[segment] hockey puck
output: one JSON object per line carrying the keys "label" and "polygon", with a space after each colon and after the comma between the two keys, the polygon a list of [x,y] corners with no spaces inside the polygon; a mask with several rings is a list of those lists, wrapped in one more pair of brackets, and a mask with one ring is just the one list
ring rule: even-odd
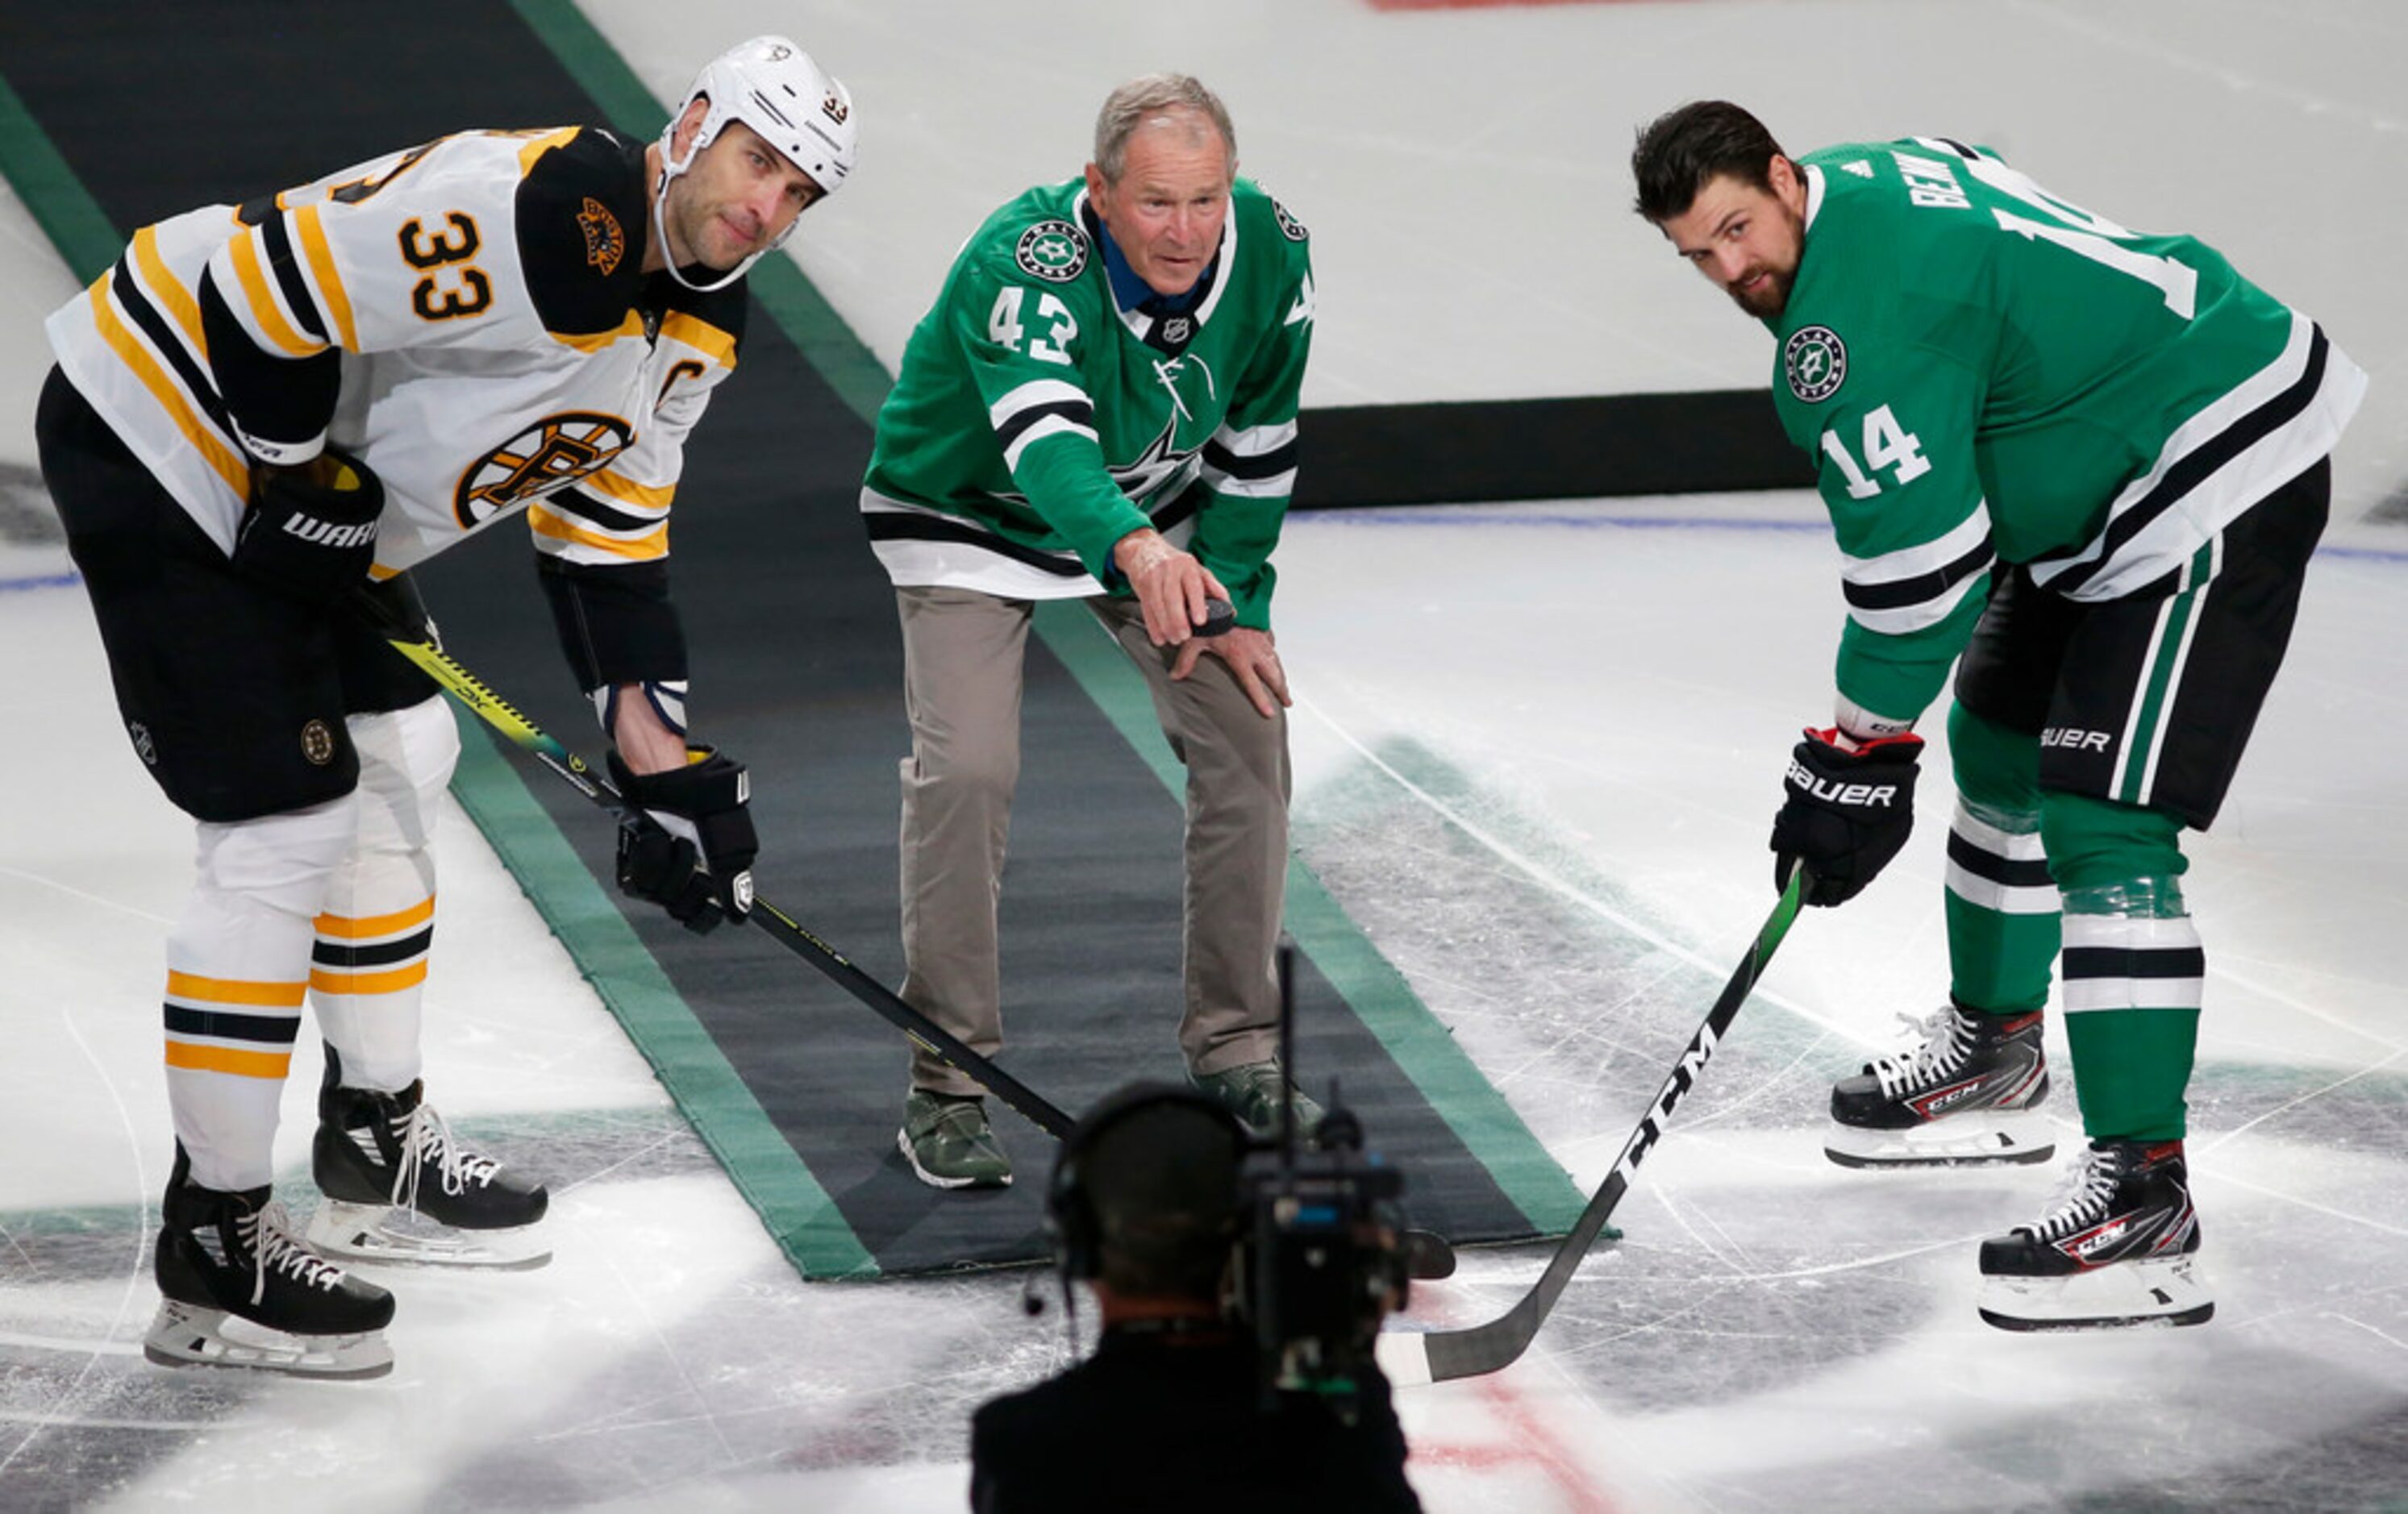
{"label": "hockey puck", "polygon": [[1221,636],[1236,626],[1236,617],[1234,607],[1227,600],[1211,599],[1207,601],[1205,621],[1196,628],[1195,635],[1206,638]]}
{"label": "hockey puck", "polygon": [[1433,1280],[1450,1277],[1455,1269],[1455,1255],[1450,1243],[1436,1234],[1426,1230],[1407,1229],[1401,1235],[1407,1275],[1414,1280]]}

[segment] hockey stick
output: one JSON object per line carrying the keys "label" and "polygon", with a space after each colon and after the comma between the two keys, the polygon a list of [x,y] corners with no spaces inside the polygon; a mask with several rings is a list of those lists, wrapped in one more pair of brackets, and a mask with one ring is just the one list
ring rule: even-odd
{"label": "hockey stick", "polygon": [[1393,1383],[1405,1386],[1490,1374],[1513,1363],[1528,1346],[1587,1250],[1595,1242],[1670,1117],[1716,1048],[1799,909],[1806,879],[1802,867],[1793,867],[1781,898],[1627,1143],[1610,1173],[1551,1258],[1539,1281],[1507,1313],[1483,1325],[1426,1333],[1383,1333],[1376,1341],[1377,1360]]}
{"label": "hockey stick", "polygon": [[[1070,1116],[947,1032],[769,901],[756,894],[748,919],[905,1034],[912,1042],[977,1082],[1057,1141],[1066,1138],[1075,1124]],[[598,807],[615,813],[623,824],[646,823],[604,776],[505,700],[431,639],[417,636],[372,601],[354,600],[390,645],[515,746],[529,753]],[[1450,1276],[1456,1264],[1451,1243],[1431,1231],[1407,1231],[1406,1243],[1413,1278],[1426,1279]]]}
{"label": "hockey stick", "polygon": [[[1057,1140],[1067,1136],[1075,1122],[1064,1111],[962,1043],[769,901],[757,896],[748,918],[778,943],[813,965],[856,999],[901,1030],[913,1043],[962,1072]],[[380,631],[393,647],[511,743],[531,755],[600,807],[618,815],[622,823],[646,823],[606,778],[493,691],[433,641],[412,636],[370,607]]]}

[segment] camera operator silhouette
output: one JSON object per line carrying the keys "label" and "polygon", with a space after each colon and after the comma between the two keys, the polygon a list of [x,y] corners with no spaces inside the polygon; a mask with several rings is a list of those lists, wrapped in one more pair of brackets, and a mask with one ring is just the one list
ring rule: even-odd
{"label": "camera operator silhouette", "polygon": [[1407,1450],[1385,1381],[1368,1349],[1381,1316],[1401,1304],[1404,1282],[1393,1218],[1394,1174],[1337,1151],[1261,1149],[1233,1115],[1201,1093],[1163,1084],[1135,1084],[1102,1100],[1063,1143],[1047,1193],[1047,1218],[1070,1308],[1082,1283],[1100,1314],[1100,1339],[1094,1354],[1044,1382],[983,1405],[973,1417],[971,1507],[981,1514],[1158,1511],[1417,1510],[1422,1507],[1404,1475]]}

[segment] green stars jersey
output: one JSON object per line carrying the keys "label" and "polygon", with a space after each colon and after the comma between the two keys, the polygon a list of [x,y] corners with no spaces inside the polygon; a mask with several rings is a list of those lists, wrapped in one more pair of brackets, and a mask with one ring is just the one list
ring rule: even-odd
{"label": "green stars jersey", "polygon": [[1150,524],[1185,544],[1232,593],[1240,624],[1267,629],[1275,574],[1269,560],[1294,484],[1296,417],[1315,305],[1305,228],[1256,185],[1237,179],[1218,253],[1182,309],[1120,309],[1111,291],[1101,239],[1082,179],[1030,190],[992,215],[958,254],[937,303],[910,337],[896,384],[882,409],[861,503],[875,550],[897,586],[965,586],[1012,598],[1060,598],[1126,591],[1109,556],[1122,536]]}
{"label": "green stars jersey", "polygon": [[1836,670],[1842,698],[1881,717],[1912,720],[1938,694],[1983,606],[1994,560],[2028,564],[2039,583],[2079,601],[2111,599],[2146,590],[2207,545],[2242,512],[2329,452],[2362,395],[2366,378],[2311,321],[2243,280],[2218,252],[2191,237],[2138,234],[2053,196],[1990,152],[1936,137],[1834,147],[1800,159],[1808,189],[1806,245],[1785,310],[1768,324],[1777,339],[1773,395],[1788,436],[1818,459],[1821,490],[1836,530],[1849,615]]}

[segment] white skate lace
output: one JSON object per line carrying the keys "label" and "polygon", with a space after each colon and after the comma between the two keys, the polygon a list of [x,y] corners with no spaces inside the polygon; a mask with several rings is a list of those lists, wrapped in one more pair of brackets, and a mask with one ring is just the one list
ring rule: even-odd
{"label": "white skate lace", "polygon": [[2095,1224],[2105,1217],[2121,1176],[2118,1164],[2108,1154],[2094,1148],[2086,1151],[2081,1164],[2067,1170],[2060,1178],[2043,1218],[2034,1223],[2017,1227],[2042,1242],[2051,1242]]}
{"label": "white skate lace", "polygon": [[271,1272],[286,1274],[302,1285],[332,1291],[342,1282],[344,1273],[301,1244],[293,1234],[289,1213],[279,1200],[238,1219],[237,1225],[243,1241],[252,1251],[254,1265],[254,1286],[251,1301],[254,1306],[263,1302],[266,1279]]}
{"label": "white skate lace", "polygon": [[416,1211],[421,1172],[430,1163],[437,1168],[444,1194],[459,1197],[472,1182],[480,1186],[489,1182],[501,1164],[498,1160],[460,1150],[441,1115],[423,1101],[408,1115],[394,1121],[401,1148],[391,1202]]}
{"label": "white skate lace", "polygon": [[1879,1058],[1870,1065],[1885,1098],[1895,1098],[1903,1092],[1954,1074],[1961,1065],[1972,1036],[1953,1006],[1944,1006],[1923,1018],[1901,1012],[1895,1017],[1922,1037],[1922,1043],[1905,1053]]}

